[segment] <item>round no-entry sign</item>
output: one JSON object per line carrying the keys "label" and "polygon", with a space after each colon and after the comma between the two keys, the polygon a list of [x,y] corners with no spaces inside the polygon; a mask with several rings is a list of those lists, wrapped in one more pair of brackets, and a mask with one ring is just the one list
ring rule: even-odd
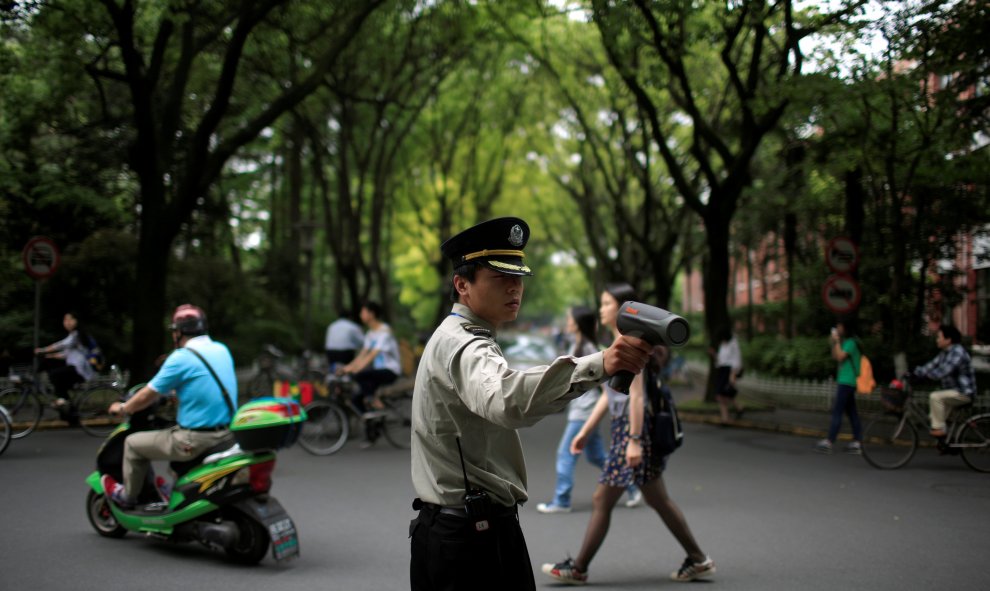
{"label": "round no-entry sign", "polygon": [[859,255],[858,247],[851,239],[844,237],[836,237],[829,241],[826,247],[826,263],[831,270],[836,273],[850,273],[857,267]]}
{"label": "round no-entry sign", "polygon": [[829,277],[824,284],[822,291],[823,302],[829,310],[837,314],[845,314],[853,311],[860,305],[861,291],[857,281],[848,275],[837,274]]}
{"label": "round no-entry sign", "polygon": [[34,279],[45,279],[51,276],[57,268],[60,260],[60,255],[57,247],[51,239],[39,236],[29,240],[22,252],[22,258],[26,273]]}

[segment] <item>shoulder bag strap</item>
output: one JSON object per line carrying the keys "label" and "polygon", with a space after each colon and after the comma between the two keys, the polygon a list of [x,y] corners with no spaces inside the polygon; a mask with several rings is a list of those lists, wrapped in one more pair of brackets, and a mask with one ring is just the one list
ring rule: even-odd
{"label": "shoulder bag strap", "polygon": [[664,397],[660,388],[655,381],[659,378],[649,368],[645,368],[642,373],[644,381],[644,388],[650,414],[656,414],[662,412],[665,406],[665,402]]}
{"label": "shoulder bag strap", "polygon": [[200,353],[193,349],[188,347],[183,347],[192,353],[201,360],[220,388],[223,399],[227,406],[230,414],[230,420],[233,420],[235,412],[228,393],[226,389],[212,367]]}

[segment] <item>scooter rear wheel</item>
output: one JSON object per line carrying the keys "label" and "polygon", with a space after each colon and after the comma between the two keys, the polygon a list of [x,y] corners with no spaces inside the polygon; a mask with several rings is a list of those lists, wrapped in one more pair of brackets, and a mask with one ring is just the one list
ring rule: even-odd
{"label": "scooter rear wheel", "polygon": [[114,538],[122,538],[128,531],[117,522],[110,508],[109,503],[103,493],[98,493],[90,488],[86,500],[87,516],[94,529],[102,536]]}
{"label": "scooter rear wheel", "polygon": [[235,562],[245,565],[254,565],[261,561],[267,553],[270,543],[269,533],[261,524],[238,511],[233,511],[227,517],[236,523],[239,531],[238,542],[232,546],[226,548],[227,555]]}

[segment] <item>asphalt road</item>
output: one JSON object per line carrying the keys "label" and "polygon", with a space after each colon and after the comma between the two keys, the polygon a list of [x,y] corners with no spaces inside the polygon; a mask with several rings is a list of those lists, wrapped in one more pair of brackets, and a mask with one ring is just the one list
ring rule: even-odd
{"label": "asphalt road", "polygon": [[[674,455],[665,477],[672,495],[682,508],[703,548],[717,562],[718,574],[698,587],[739,590],[838,590],[990,589],[990,578],[985,563],[990,543],[990,475],[973,473],[957,458],[940,458],[923,449],[908,467],[894,472],[876,471],[857,456],[814,454],[810,438],[688,424],[686,444]],[[175,545],[130,534],[121,540],[101,538],[91,529],[84,512],[85,476],[92,468],[99,441],[77,430],[39,432],[12,443],[0,460],[0,589],[147,590],[206,589],[247,589],[375,591],[408,589],[408,522],[412,518],[408,452],[383,446],[363,452],[354,440],[334,457],[313,457],[298,447],[280,453],[273,492],[293,517],[300,533],[301,558],[280,567],[267,557],[258,567],[244,568],[227,563],[222,555],[195,545]],[[554,448],[564,423],[559,414],[522,433],[529,467],[531,500],[520,512],[539,587],[557,587],[538,571],[541,563],[576,554],[588,519],[590,498],[597,474],[586,462],[579,465],[574,514],[545,516],[535,512],[535,504],[551,497]],[[637,590],[678,587],[666,578],[685,555],[649,508],[615,510],[610,535],[590,569],[591,583],[598,589]]]}

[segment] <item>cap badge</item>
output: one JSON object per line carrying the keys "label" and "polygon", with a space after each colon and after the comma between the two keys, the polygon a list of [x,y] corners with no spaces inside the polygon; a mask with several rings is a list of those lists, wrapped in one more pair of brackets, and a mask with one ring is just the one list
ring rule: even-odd
{"label": "cap badge", "polygon": [[509,237],[508,239],[510,244],[517,247],[523,244],[523,240],[524,236],[523,231],[520,225],[516,224],[511,228]]}

